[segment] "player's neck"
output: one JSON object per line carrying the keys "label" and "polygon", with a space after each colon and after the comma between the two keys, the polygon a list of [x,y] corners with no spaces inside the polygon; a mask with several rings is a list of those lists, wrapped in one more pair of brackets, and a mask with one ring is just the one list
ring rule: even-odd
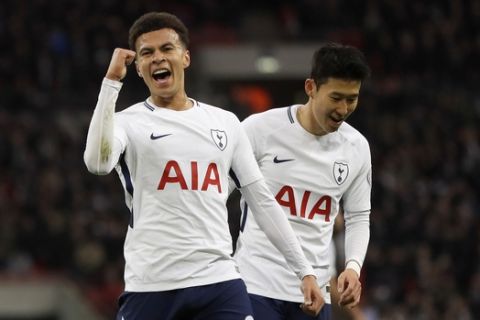
{"label": "player's neck", "polygon": [[150,99],[156,107],[169,109],[177,111],[183,111],[189,109],[193,107],[193,103],[187,96],[185,92],[183,94],[170,97],[154,96],[150,96]]}
{"label": "player's neck", "polygon": [[322,136],[326,134],[327,134],[323,129],[318,126],[315,120],[312,109],[312,108],[308,101],[307,104],[299,106],[297,110],[297,119],[301,127],[311,134],[318,136]]}

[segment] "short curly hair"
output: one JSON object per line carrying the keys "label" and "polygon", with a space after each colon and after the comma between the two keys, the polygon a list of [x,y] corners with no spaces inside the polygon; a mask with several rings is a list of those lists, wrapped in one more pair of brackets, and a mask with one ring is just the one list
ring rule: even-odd
{"label": "short curly hair", "polygon": [[143,34],[154,31],[162,29],[167,28],[173,29],[179,36],[181,42],[187,49],[189,45],[189,34],[188,30],[184,24],[179,18],[172,14],[165,12],[151,12],[143,15],[138,18],[133,24],[130,28],[129,33],[129,45],[130,49],[135,51],[135,44],[137,39]]}

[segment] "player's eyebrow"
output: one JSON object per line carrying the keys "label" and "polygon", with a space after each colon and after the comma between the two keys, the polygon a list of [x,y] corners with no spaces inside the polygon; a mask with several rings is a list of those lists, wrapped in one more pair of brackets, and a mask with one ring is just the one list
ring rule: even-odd
{"label": "player's eyebrow", "polygon": [[345,94],[340,92],[334,91],[329,94],[332,95],[333,95],[337,97],[346,98],[350,98],[350,99],[354,98],[358,98],[359,94],[360,93],[350,94]]}
{"label": "player's eyebrow", "polygon": [[[154,45],[146,44],[140,48],[139,52],[148,51],[152,51],[154,50],[156,46]],[[164,48],[169,46],[176,47],[175,43],[171,42],[172,41],[168,41],[164,43],[162,43],[159,47],[160,49],[164,49]]]}

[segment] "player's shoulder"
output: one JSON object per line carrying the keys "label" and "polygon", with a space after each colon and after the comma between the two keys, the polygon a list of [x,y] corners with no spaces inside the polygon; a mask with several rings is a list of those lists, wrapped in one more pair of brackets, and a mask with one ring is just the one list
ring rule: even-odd
{"label": "player's shoulder", "polygon": [[233,114],[231,111],[224,109],[214,105],[192,99],[193,102],[195,107],[198,107],[204,110],[208,110],[207,111],[216,113],[224,115],[228,115]]}
{"label": "player's shoulder", "polygon": [[227,119],[231,121],[239,122],[238,117],[232,112],[214,105],[209,104],[195,100],[192,99],[194,103],[195,106],[213,115]]}
{"label": "player's shoulder", "polygon": [[288,107],[284,107],[272,108],[262,112],[252,114],[245,119],[244,121],[273,121],[284,120],[288,119],[288,114],[289,110],[294,106],[290,106]]}
{"label": "player's shoulder", "polygon": [[292,108],[295,106],[284,107],[274,108],[258,113],[253,114],[249,116],[242,121],[242,124],[246,127],[252,128],[257,126],[261,127],[263,131],[277,130],[285,125],[293,123]]}
{"label": "player's shoulder", "polygon": [[144,102],[139,102],[132,105],[116,113],[119,116],[126,116],[142,112],[151,112],[155,110],[155,107],[149,105],[147,101],[142,101]]}
{"label": "player's shoulder", "polygon": [[368,141],[364,135],[358,130],[348,123],[344,122],[340,127],[338,131],[338,132],[342,137],[344,139],[354,145],[360,145],[358,146],[368,145]]}

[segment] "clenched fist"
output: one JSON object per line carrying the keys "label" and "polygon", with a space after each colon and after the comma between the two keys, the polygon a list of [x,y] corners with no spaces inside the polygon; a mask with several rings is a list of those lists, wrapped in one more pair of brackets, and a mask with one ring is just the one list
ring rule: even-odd
{"label": "clenched fist", "polygon": [[127,70],[127,66],[132,63],[136,55],[135,51],[130,50],[121,48],[116,48],[113,53],[107,72],[105,77],[111,80],[120,81],[126,76]]}

